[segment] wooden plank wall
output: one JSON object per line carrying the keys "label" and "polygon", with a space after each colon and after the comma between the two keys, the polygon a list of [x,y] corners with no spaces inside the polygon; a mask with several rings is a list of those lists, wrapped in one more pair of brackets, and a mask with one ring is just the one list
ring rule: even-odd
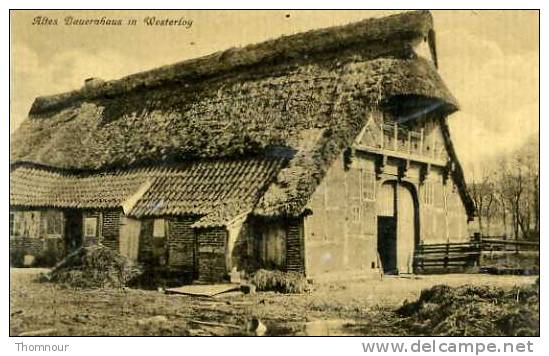
{"label": "wooden plank wall", "polygon": [[302,219],[293,219],[288,222],[286,241],[286,270],[292,272],[305,273],[304,258],[303,229],[303,224]]}

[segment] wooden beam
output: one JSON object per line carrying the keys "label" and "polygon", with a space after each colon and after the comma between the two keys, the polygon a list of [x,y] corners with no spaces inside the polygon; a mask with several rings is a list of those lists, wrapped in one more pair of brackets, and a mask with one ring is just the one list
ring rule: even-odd
{"label": "wooden beam", "polygon": [[424,128],[421,128],[420,135],[420,145],[419,154],[422,155],[423,155],[424,143]]}
{"label": "wooden beam", "polygon": [[407,144],[407,150],[408,154],[409,154],[413,153],[411,151],[411,131],[408,131]]}
{"label": "wooden beam", "polygon": [[435,166],[444,167],[448,164],[446,160],[439,159],[412,153],[410,154],[403,152],[389,150],[389,151],[363,145],[356,145],[352,147],[357,151],[365,152],[377,155],[386,156],[402,159],[409,160],[415,162],[434,165]]}
{"label": "wooden beam", "polygon": [[382,150],[384,147],[384,128],[383,119],[380,124],[380,133],[381,131],[380,140],[380,146]]}

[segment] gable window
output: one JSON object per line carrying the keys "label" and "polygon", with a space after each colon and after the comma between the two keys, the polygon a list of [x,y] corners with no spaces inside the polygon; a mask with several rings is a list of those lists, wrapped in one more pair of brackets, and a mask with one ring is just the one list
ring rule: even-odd
{"label": "gable window", "polygon": [[153,237],[158,238],[164,238],[166,233],[165,228],[165,220],[163,219],[154,219],[153,226]]}
{"label": "gable window", "polygon": [[97,218],[93,217],[89,217],[91,218],[84,218],[84,236],[87,237],[96,237],[97,235]]}

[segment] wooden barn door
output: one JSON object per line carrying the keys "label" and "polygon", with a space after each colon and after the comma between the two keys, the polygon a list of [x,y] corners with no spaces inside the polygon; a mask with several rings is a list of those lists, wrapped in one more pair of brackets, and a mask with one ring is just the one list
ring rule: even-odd
{"label": "wooden barn door", "polygon": [[82,216],[82,212],[77,210],[66,210],[65,213],[65,227],[64,240],[65,244],[66,254],[69,254],[82,246],[82,232],[83,228],[82,224],[83,220]]}
{"label": "wooden barn door", "polygon": [[141,228],[141,224],[140,220],[138,220],[126,217],[121,218],[119,249],[120,254],[128,258],[133,261],[138,261],[139,244],[139,240]]}
{"label": "wooden barn door", "polygon": [[413,259],[415,243],[416,219],[415,205],[412,193],[406,186],[399,185],[397,195],[397,268],[399,273],[413,273]]}
{"label": "wooden barn door", "polygon": [[378,250],[379,255],[384,273],[388,274],[413,273],[413,258],[416,238],[417,224],[418,224],[416,207],[413,192],[404,185],[393,182],[387,182],[381,186],[377,199]]}

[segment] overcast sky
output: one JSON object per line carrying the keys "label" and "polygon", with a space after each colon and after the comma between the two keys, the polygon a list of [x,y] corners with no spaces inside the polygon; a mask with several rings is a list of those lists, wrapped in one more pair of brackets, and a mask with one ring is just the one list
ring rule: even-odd
{"label": "overcast sky", "polygon": [[[81,87],[85,78],[98,77],[108,80],[235,46],[240,46],[311,29],[344,24],[369,17],[386,15],[399,11],[352,11],[103,11],[99,12],[81,11],[27,11],[11,12],[11,106],[10,131],[14,130],[26,116],[35,97],[63,92]],[[440,72],[448,86],[460,102],[462,110],[450,117],[450,126],[458,156],[468,171],[472,165],[483,165],[497,154],[508,152],[522,145],[528,138],[538,133],[539,119],[538,103],[539,99],[539,19],[537,11],[435,11],[434,16]],[[62,19],[69,15],[78,18],[95,18],[103,16],[110,18],[137,19],[137,26],[104,27],[96,26],[65,26]],[[159,26],[145,26],[142,21],[148,16],[192,20],[192,26],[165,27]],[[34,16],[44,16],[58,19],[59,26],[31,26]]]}

